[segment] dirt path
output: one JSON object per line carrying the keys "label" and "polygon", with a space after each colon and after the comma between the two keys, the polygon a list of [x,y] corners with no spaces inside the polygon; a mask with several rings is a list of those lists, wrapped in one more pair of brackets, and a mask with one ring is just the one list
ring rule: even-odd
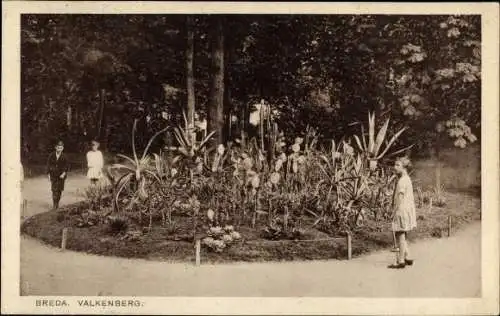
{"label": "dirt path", "polygon": [[[329,261],[209,265],[198,267],[188,264],[176,264],[133,259],[112,258],[73,252],[61,252],[25,235],[21,239],[21,290],[23,295],[58,295],[153,296],[263,296],[282,297],[286,296],[305,297],[309,296],[368,297],[479,297],[481,288],[480,223],[474,223],[449,238],[425,240],[412,245],[412,253],[416,260],[415,265],[403,270],[390,270],[385,267],[394,260],[394,255],[388,251],[383,251],[349,261]],[[26,180],[24,194],[29,201],[27,216],[46,211],[50,205],[49,187],[46,179],[37,178]],[[80,198],[76,188],[82,188],[88,183],[83,176],[73,176],[68,180],[61,204],[70,203]]]}

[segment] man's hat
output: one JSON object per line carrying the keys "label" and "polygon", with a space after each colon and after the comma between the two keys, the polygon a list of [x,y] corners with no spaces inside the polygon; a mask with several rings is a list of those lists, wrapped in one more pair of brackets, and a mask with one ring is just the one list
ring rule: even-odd
{"label": "man's hat", "polygon": [[64,146],[64,143],[62,141],[58,141],[56,144],[56,146]]}

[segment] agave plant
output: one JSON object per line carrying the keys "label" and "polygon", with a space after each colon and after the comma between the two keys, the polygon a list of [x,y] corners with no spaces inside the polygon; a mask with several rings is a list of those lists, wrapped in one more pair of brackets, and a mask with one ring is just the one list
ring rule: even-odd
{"label": "agave plant", "polygon": [[375,221],[383,216],[385,217],[391,210],[391,206],[394,186],[396,178],[396,175],[388,171],[387,167],[385,168],[380,168],[375,172],[369,174],[368,180],[368,188],[367,193],[363,200],[364,206],[372,211],[372,213],[375,217]]}
{"label": "agave plant", "polygon": [[336,185],[342,181],[350,179],[354,176],[353,173],[359,174],[362,166],[362,162],[360,157],[355,158],[352,152],[352,148],[345,141],[341,142],[336,146],[335,142],[336,141],[332,140],[330,155],[319,154],[320,159],[318,165],[320,169],[332,185]]}
{"label": "agave plant", "polygon": [[[354,138],[360,151],[364,153],[366,157],[370,162],[370,169],[374,170],[377,165],[377,161],[384,157],[395,142],[407,128],[403,128],[396,132],[387,143],[386,137],[389,123],[389,119],[388,118],[377,133],[375,133],[375,113],[369,113],[368,140],[365,137],[365,133],[363,125],[361,123],[361,128],[362,132],[360,136],[354,135]],[[390,154],[391,155],[395,155],[404,151],[412,147],[413,145],[404,148]],[[385,140],[385,147],[382,146]]]}
{"label": "agave plant", "polygon": [[151,137],[146,146],[141,156],[138,156],[135,144],[135,135],[137,127],[137,118],[134,122],[132,132],[132,141],[133,157],[121,154],[116,155],[126,160],[129,164],[113,164],[110,168],[119,171],[124,172],[115,184],[116,186],[114,200],[115,209],[118,209],[118,202],[120,195],[125,188],[129,186],[131,182],[135,182],[137,184],[131,202],[147,198],[148,196],[146,185],[147,185],[147,177],[156,180],[160,180],[158,176],[151,167],[151,159],[148,153],[150,147],[156,137],[166,131],[168,127],[161,130]]}
{"label": "agave plant", "polygon": [[201,142],[197,143],[192,135],[193,131],[189,127],[189,125],[185,113],[183,113],[185,127],[178,127],[174,128],[174,134],[180,146],[176,149],[184,156],[190,158],[192,158],[200,154],[210,139],[215,133],[215,131],[210,132]]}

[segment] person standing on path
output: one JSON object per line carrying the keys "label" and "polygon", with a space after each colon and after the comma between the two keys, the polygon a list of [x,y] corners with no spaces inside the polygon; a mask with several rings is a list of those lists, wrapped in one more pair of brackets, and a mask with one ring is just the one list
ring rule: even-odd
{"label": "person standing on path", "polygon": [[53,204],[53,210],[58,208],[62,193],[64,190],[64,186],[68,171],[69,167],[68,161],[64,153],[63,154],[64,145],[62,141],[58,141],[55,147],[55,151],[50,154],[48,158],[47,167],[47,172],[51,185]]}
{"label": "person standing on path", "polygon": [[91,150],[87,152],[86,156],[88,169],[87,176],[90,180],[92,185],[96,185],[99,180],[102,176],[102,170],[104,163],[102,152],[99,149],[99,142],[95,141],[95,140],[91,142]]}
{"label": "person standing on path", "polygon": [[395,189],[393,197],[393,213],[392,228],[395,234],[399,249],[397,256],[397,263],[388,267],[398,269],[405,268],[406,265],[412,265],[413,261],[410,257],[410,251],[407,240],[408,232],[416,228],[416,209],[414,199],[412,183],[407,171],[411,164],[410,159],[403,157],[396,160],[394,168],[399,177]]}

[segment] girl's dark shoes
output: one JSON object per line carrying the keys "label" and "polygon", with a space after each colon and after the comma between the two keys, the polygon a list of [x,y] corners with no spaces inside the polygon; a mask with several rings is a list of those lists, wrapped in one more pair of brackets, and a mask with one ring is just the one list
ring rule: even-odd
{"label": "girl's dark shoes", "polygon": [[407,263],[396,263],[398,264],[393,264],[388,266],[388,268],[393,269],[401,269],[405,268],[406,264]]}
{"label": "girl's dark shoes", "polygon": [[413,265],[413,261],[415,260],[409,259],[405,259],[405,262],[401,263],[391,264],[393,265],[388,266],[388,268],[393,269],[403,269],[407,266],[409,266]]}

